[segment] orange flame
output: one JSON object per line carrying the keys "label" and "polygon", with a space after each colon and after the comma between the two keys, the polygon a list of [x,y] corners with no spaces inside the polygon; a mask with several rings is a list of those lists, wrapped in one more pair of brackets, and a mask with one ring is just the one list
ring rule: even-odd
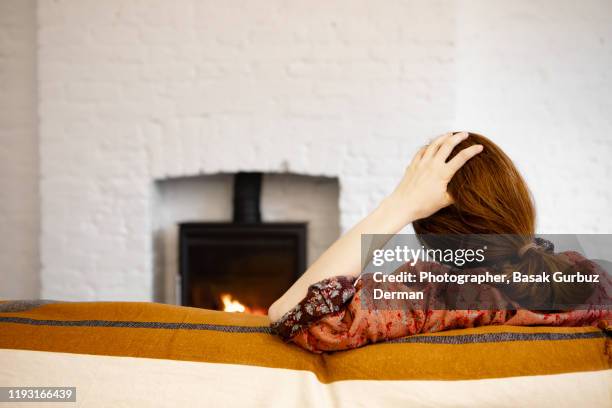
{"label": "orange flame", "polygon": [[259,315],[266,315],[267,311],[263,309],[255,307],[251,308],[241,303],[236,299],[233,298],[231,294],[225,293],[220,295],[220,299],[223,304],[223,311],[228,312],[249,313]]}
{"label": "orange flame", "polygon": [[224,309],[222,309],[226,312],[244,312],[246,311],[246,307],[238,301],[233,299],[231,295],[229,294],[222,294],[220,297],[223,304]]}

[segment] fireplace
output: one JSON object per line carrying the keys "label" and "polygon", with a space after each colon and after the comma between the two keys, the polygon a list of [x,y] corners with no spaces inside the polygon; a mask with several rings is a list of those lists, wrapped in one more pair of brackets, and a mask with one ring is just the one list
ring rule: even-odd
{"label": "fireplace", "polygon": [[211,309],[265,314],[271,303],[283,294],[304,271],[306,264],[306,250],[307,226],[306,222],[278,223],[261,222],[260,210],[261,173],[238,173],[234,178],[233,222],[188,222],[179,224],[179,271],[181,278],[181,301],[182,305]]}

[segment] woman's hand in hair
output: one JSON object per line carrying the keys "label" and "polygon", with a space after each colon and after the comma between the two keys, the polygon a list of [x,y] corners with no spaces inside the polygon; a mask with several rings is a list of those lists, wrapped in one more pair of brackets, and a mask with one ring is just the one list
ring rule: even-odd
{"label": "woman's hand in hair", "polygon": [[473,145],[457,153],[451,160],[447,161],[452,151],[457,145],[468,137],[468,132],[447,133],[439,137],[428,145],[421,148],[415,155],[406,170],[403,178],[392,194],[387,199],[405,218],[406,224],[418,219],[424,218],[451,204],[453,200],[447,190],[447,185],[457,171],[469,160],[483,150],[483,145]]}
{"label": "woman's hand in hair", "polygon": [[362,270],[361,259],[361,242],[363,234],[378,234],[386,236],[396,234],[409,223],[419,218],[426,217],[452,202],[447,190],[447,184],[458,169],[468,160],[482,150],[482,146],[473,146],[464,150],[447,163],[447,159],[455,146],[467,137],[466,133],[456,135],[446,134],[419,151],[408,168],[404,177],[394,192],[366,217],[347,232],[322,254],[292,286],[285,294],[270,306],[268,314],[271,321],[276,322],[302,299],[306,296],[308,287],[312,284],[333,276],[359,276]]}

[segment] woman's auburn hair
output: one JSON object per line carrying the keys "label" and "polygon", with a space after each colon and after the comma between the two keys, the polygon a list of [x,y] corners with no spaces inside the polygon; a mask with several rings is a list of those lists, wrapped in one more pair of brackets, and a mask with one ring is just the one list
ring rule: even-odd
{"label": "woman's auburn hair", "polygon": [[514,234],[533,235],[535,228],[535,211],[532,197],[522,177],[512,161],[497,145],[483,135],[469,132],[469,136],[455,147],[448,160],[452,159],[461,150],[475,144],[483,144],[483,151],[468,161],[453,177],[448,185],[448,191],[453,198],[454,204],[442,209],[430,217],[415,221],[414,226],[418,234],[420,230],[430,233],[457,234]]}
{"label": "woman's auburn hair", "polygon": [[[500,274],[516,271],[532,275],[547,271],[558,271],[570,273],[571,265],[556,254],[547,252],[539,248],[531,248],[519,257],[519,250],[534,240],[536,214],[532,196],[523,178],[510,158],[493,142],[485,136],[470,132],[468,137],[455,147],[447,160],[451,159],[461,150],[475,144],[483,145],[483,151],[469,160],[458,170],[450,181],[447,188],[454,202],[430,216],[413,222],[414,230],[423,244],[428,247],[452,246],[465,249],[466,240],[472,246],[487,246],[486,263],[496,265]],[[518,302],[528,299],[531,306],[539,300],[543,304],[559,303],[575,303],[578,298],[584,300],[592,291],[591,285],[582,284],[576,285],[551,283],[550,285],[540,284],[508,285],[509,297]],[[471,235],[467,240],[461,239],[461,235]]]}

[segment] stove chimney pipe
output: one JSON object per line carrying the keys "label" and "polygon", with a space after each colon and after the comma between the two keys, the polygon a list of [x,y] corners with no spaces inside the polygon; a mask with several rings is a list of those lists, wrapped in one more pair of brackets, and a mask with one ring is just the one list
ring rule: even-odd
{"label": "stove chimney pipe", "polygon": [[240,172],[235,175],[234,181],[233,214],[233,222],[247,224],[261,223],[260,203],[261,187],[262,173],[256,172]]}

